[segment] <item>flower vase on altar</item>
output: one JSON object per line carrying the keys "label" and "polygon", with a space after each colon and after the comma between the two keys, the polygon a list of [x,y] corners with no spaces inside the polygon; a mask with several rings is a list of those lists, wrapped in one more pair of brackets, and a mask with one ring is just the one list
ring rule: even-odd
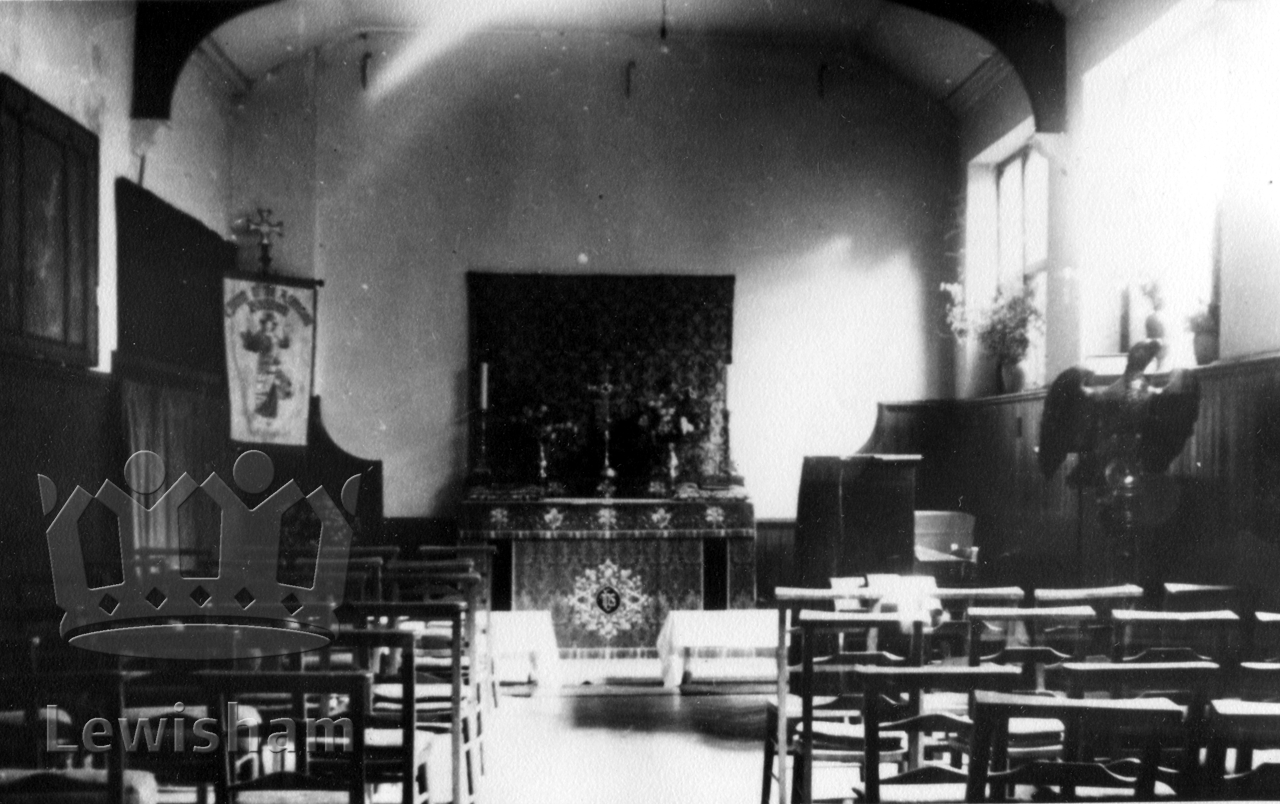
{"label": "flower vase on altar", "polygon": [[683,474],[690,474],[686,464],[696,471],[697,463],[688,463],[692,448],[705,433],[710,413],[706,410],[707,400],[690,387],[681,387],[671,384],[667,389],[649,394],[641,400],[639,413],[634,422],[649,444],[650,488],[655,493],[673,494]]}

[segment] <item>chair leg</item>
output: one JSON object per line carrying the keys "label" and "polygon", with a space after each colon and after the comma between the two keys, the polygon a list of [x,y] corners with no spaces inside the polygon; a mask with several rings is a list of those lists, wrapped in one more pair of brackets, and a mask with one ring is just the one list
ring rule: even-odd
{"label": "chair leg", "polygon": [[[768,712],[766,718],[763,751],[764,758],[763,765],[761,804],[771,804],[772,785],[774,772],[775,741],[776,717],[772,712]],[[781,761],[786,761],[784,757]]]}
{"label": "chair leg", "polygon": [[[812,769],[811,759],[802,751],[797,751],[791,767],[792,772],[791,779],[791,804],[803,804],[808,801],[809,781],[809,775]],[[787,762],[787,753],[780,752],[780,761]]]}

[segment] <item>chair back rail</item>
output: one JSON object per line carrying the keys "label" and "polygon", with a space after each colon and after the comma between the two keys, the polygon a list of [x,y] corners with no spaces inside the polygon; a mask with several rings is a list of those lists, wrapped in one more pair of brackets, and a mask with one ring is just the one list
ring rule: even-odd
{"label": "chair back rail", "polygon": [[[1151,798],[1154,794],[1160,747],[1182,724],[1184,713],[1183,708],[1166,699],[1154,698],[1130,700],[1100,699],[1066,699],[979,690],[975,695],[974,716],[966,800],[973,802],[986,800],[988,783],[998,788],[1011,782],[1009,777],[990,778],[990,766],[994,744],[1007,738],[1008,720],[1012,717],[1054,718],[1066,722],[1069,731],[1077,732],[1087,726],[1110,729],[1122,724],[1145,734],[1139,771],[1132,783],[1137,798]],[[1049,766],[1061,763],[1031,764],[1024,766],[1015,778],[1019,784],[1062,785],[1064,796],[1073,794],[1074,778],[1062,778],[1063,769]],[[1066,762],[1080,762],[1080,757],[1072,752],[1076,746],[1067,746]],[[1127,787],[1127,776],[1114,781]],[[1107,781],[1103,776],[1088,781]]]}
{"label": "chair back rail", "polygon": [[[1205,714],[1209,701],[1229,684],[1231,676],[1218,663],[1203,661],[1182,662],[1109,663],[1103,662],[1067,662],[1056,668],[1064,680],[1070,699],[1082,700],[1092,693],[1106,693],[1117,699],[1160,696],[1164,699],[1176,698],[1185,703],[1186,716],[1179,732],[1178,749],[1182,751],[1175,782],[1180,793],[1191,794],[1197,792],[1200,781],[1199,756],[1206,742]],[[1079,753],[1084,737],[1080,731],[1069,729],[1066,738],[1067,751]],[[1116,745],[1121,733],[1113,729],[1108,735],[1112,745]]]}
{"label": "chair back rail", "polygon": [[[966,692],[976,689],[1012,690],[1019,684],[1021,673],[1017,668],[1000,666],[933,665],[899,667],[865,666],[854,667],[853,676],[866,697],[863,714],[867,756],[864,763],[865,799],[870,804],[880,802],[880,740],[882,732],[889,730],[906,731],[911,741],[909,751],[911,770],[927,767],[920,763],[919,737],[921,733],[942,730],[957,733],[968,728],[968,719],[942,713],[925,713],[919,708],[925,691]],[[913,710],[909,717],[892,719],[884,715],[882,699],[888,695],[906,693],[912,702]],[[928,774],[916,774],[905,778],[893,777],[895,783],[916,783],[932,777]]]}
{"label": "chair back rail", "polygon": [[1146,611],[1121,609],[1110,612],[1113,629],[1112,661],[1216,661],[1233,665],[1239,661],[1242,648],[1239,638],[1241,619],[1235,612],[1228,610],[1200,611]]}

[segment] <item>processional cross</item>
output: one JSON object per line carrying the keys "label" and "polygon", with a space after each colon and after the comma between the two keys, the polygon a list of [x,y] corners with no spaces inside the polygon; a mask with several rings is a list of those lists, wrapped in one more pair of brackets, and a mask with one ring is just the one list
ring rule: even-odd
{"label": "processional cross", "polygon": [[257,218],[247,222],[246,228],[259,237],[259,260],[263,274],[269,273],[272,260],[271,253],[272,237],[284,237],[284,226],[283,222],[271,220],[272,210],[268,208],[257,208]]}
{"label": "processional cross", "polygon": [[603,465],[601,472],[602,481],[597,485],[597,492],[603,497],[610,498],[616,489],[614,482],[616,471],[610,466],[611,396],[621,389],[610,382],[608,378],[609,372],[606,368],[602,383],[587,385],[587,390],[591,393],[599,395],[603,406],[604,420],[604,442]]}

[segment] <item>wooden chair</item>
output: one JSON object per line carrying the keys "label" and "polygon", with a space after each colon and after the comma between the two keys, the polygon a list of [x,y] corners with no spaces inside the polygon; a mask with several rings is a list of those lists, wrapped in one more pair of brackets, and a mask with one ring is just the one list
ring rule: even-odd
{"label": "wooden chair", "polygon": [[[1222,687],[1227,678],[1219,664],[1207,661],[1185,661],[1181,662],[1067,662],[1058,667],[1071,699],[1084,699],[1087,694],[1107,694],[1116,699],[1150,698],[1164,700],[1181,699],[1178,705],[1185,707],[1186,716],[1178,729],[1169,733],[1164,747],[1170,756],[1173,768],[1159,768],[1159,777],[1180,794],[1191,795],[1202,790],[1203,780],[1199,765],[1201,748],[1206,744],[1204,717],[1209,701]],[[1132,753],[1147,750],[1148,734],[1122,724],[1114,724],[1104,732],[1095,733],[1067,730],[1065,754],[1079,758],[1102,754],[1117,762]]]}
{"label": "wooden chair", "polygon": [[372,674],[373,706],[367,717],[366,748],[366,780],[373,786],[390,783],[400,785],[402,804],[424,804],[433,786],[429,767],[432,733],[419,729],[413,708],[399,705],[379,706],[379,695],[399,701],[416,700],[418,679],[415,657],[423,639],[413,632],[396,629],[347,629],[340,630],[337,641],[328,653],[351,652],[353,668]]}
{"label": "wooden chair", "polygon": [[[1101,699],[1069,699],[978,690],[975,694],[974,723],[965,800],[972,803],[987,800],[988,784],[994,789],[1020,785],[1061,788],[1067,797],[1078,787],[1130,788],[1137,799],[1150,799],[1154,795],[1161,746],[1173,738],[1183,721],[1183,709],[1171,701],[1157,698],[1131,700]],[[1083,761],[1079,756],[1068,753],[1064,761],[1034,761],[1007,772],[991,773],[991,761],[1004,741],[1009,718],[1030,717],[1063,720],[1073,733],[1088,728],[1106,731],[1122,727],[1144,735],[1143,750],[1134,775],[1128,776],[1135,769],[1132,760],[1119,765]]]}
{"label": "wooden chair", "polygon": [[345,600],[352,601],[382,600],[384,594],[382,576],[385,560],[378,556],[366,556],[364,557],[353,557],[347,562],[346,569],[347,578]]}
{"label": "wooden chair", "polygon": [[[1211,701],[1207,722],[1209,737],[1205,763],[1207,794],[1216,799],[1277,800],[1280,796],[1280,763],[1267,763],[1253,767],[1252,750],[1259,745],[1280,745],[1280,703],[1232,699]],[[1237,751],[1237,762],[1234,772],[1226,771],[1227,750],[1234,747]],[[1239,754],[1248,749],[1248,761],[1242,760]]]}
{"label": "wooden chair", "polygon": [[[761,801],[766,804],[771,801],[773,780],[777,779],[780,804],[788,804],[792,793],[790,758],[796,754],[796,739],[802,714],[802,700],[798,693],[804,689],[800,676],[802,639],[794,618],[804,609],[832,609],[849,601],[863,604],[876,598],[865,596],[862,585],[845,584],[842,589],[782,587],[775,588],[774,602],[778,617],[776,699],[766,703],[766,719],[764,739],[764,764]],[[815,689],[814,716],[816,720],[840,724],[851,724],[860,719],[861,695],[836,695],[818,696]],[[855,662],[869,663],[906,664],[907,658],[885,652],[865,650],[847,653],[835,659],[848,668]],[[834,744],[824,754],[824,761],[861,762],[861,744],[841,752]],[[841,654],[838,641],[832,639],[826,647],[828,653]],[[814,645],[814,651],[820,651],[823,646]],[[838,744],[839,738],[833,734],[833,742]]]}
{"label": "wooden chair", "polygon": [[[481,618],[484,592],[484,578],[473,570],[470,558],[408,562],[400,561],[389,563],[384,570],[385,600],[392,602],[444,602],[457,601],[465,604],[463,631],[463,680],[469,700],[474,701],[473,724],[475,734],[482,734],[484,721],[496,706],[497,693],[496,674],[488,640],[482,638]],[[434,665],[442,673],[449,669],[451,657],[446,651],[437,654]],[[482,753],[478,758],[478,769],[483,772]],[[430,657],[421,665],[424,670],[430,668]]]}
{"label": "wooden chair", "polygon": [[[816,760],[860,761],[864,774],[869,770],[864,761],[865,738],[862,729],[851,723],[841,728],[828,727],[819,732],[816,715],[819,693],[827,691],[818,681],[820,676],[831,677],[838,700],[845,700],[840,693],[860,693],[847,683],[856,661],[831,661],[819,656],[820,635],[864,634],[869,629],[905,629],[911,634],[907,663],[919,665],[924,654],[924,628],[929,619],[920,612],[877,613],[816,611],[805,609],[796,614],[801,652],[801,714],[797,740],[789,740],[789,732],[780,744],[790,744],[795,754],[795,775],[791,792],[795,798],[810,804],[813,794],[813,771]],[[865,708],[865,694],[861,701]]]}
{"label": "wooden chair", "polygon": [[1254,662],[1280,663],[1280,613],[1267,611],[1257,611],[1245,620],[1245,642],[1242,658]]}
{"label": "wooden chair", "polygon": [[490,625],[492,606],[494,563],[498,548],[489,544],[469,544],[465,545],[423,545],[418,548],[418,557],[425,561],[469,560],[472,564],[472,571],[481,577],[475,598],[476,643],[479,657],[485,664],[490,680],[488,701],[494,709],[499,702],[497,677],[493,652]]}
{"label": "wooden chair", "polygon": [[[353,670],[276,671],[228,670],[203,670],[192,673],[212,711],[226,713],[230,702],[243,695],[284,693],[315,698],[325,704],[335,695],[347,702],[341,718],[333,718],[322,709],[314,716],[302,709],[293,720],[294,738],[291,743],[300,756],[294,769],[267,773],[248,780],[238,779],[236,769],[241,753],[235,724],[229,724],[226,715],[216,718],[221,771],[216,790],[217,801],[235,804],[243,795],[252,800],[271,800],[273,794],[282,791],[306,791],[314,795],[324,791],[343,791],[351,804],[363,804],[366,799],[366,741],[372,686],[371,673]],[[277,733],[260,736],[277,748],[286,748],[286,741]],[[328,772],[313,772],[312,756],[323,754],[324,763],[314,763]]]}
{"label": "wooden chair", "polygon": [[[345,607],[349,624],[361,629],[400,629],[415,634],[419,639],[414,652],[415,683],[413,705],[415,722],[419,730],[449,735],[451,749],[452,801],[461,804],[478,800],[481,795],[482,771],[482,735],[476,698],[471,687],[463,681],[467,642],[465,635],[466,603],[458,600],[427,602],[394,602],[360,603]],[[381,712],[399,712],[405,707],[406,697],[381,686],[374,702]]]}
{"label": "wooden chair", "polygon": [[933,631],[930,638],[931,648],[935,651],[942,650],[942,658],[961,653],[968,648],[970,634],[969,609],[976,606],[1015,606],[1026,601],[1028,593],[1020,587],[1006,586],[1002,587],[939,587],[934,591],[935,599],[939,601],[943,614],[942,621]]}
{"label": "wooden chair", "polygon": [[[970,626],[968,652],[969,662],[972,667],[981,663],[1020,664],[1024,671],[1024,683],[1029,691],[1044,691],[1043,667],[1072,659],[1083,659],[1087,646],[1086,628],[1097,620],[1097,610],[1085,605],[1025,608],[999,607],[971,607],[967,613]],[[982,635],[991,623],[1003,623],[1006,627],[998,631],[1006,643],[994,653],[984,654],[982,648]],[[1045,644],[1045,634],[1052,631],[1074,635],[1066,645],[1072,650],[1068,653]],[[1020,624],[1025,630],[1027,645],[1009,645],[1010,626]]]}
{"label": "wooden chair", "polygon": [[1105,614],[1113,610],[1141,607],[1149,599],[1144,589],[1134,584],[1070,588],[1037,588],[1032,591],[1032,600],[1035,607],[1079,605],[1092,606],[1099,614],[1098,619],[1087,627],[1083,634],[1074,625],[1066,629],[1046,628],[1043,635],[1046,644],[1055,645],[1062,635],[1072,644],[1083,637],[1087,643],[1085,650],[1086,655],[1109,656],[1110,650],[1111,625]]}
{"label": "wooden chair", "polygon": [[[130,773],[123,739],[113,739],[106,751],[94,755],[102,758],[104,767],[83,773],[67,773],[62,757],[69,756],[78,762],[87,756],[78,746],[82,726],[92,718],[101,717],[116,725],[122,715],[126,685],[143,677],[145,673],[107,668],[87,669],[63,672],[41,667],[39,672],[28,670],[0,673],[0,710],[23,712],[22,725],[12,736],[32,742],[20,753],[37,758],[35,773],[10,773],[7,779],[0,779],[0,786],[15,798],[31,795],[33,801],[47,800],[79,790],[91,798],[115,804],[124,804],[131,788],[154,788],[154,778],[142,772]],[[67,714],[78,748],[65,754],[47,751],[45,724],[39,713],[50,705]]]}
{"label": "wooden chair", "polygon": [[[901,667],[855,666],[852,676],[864,695],[865,782],[864,797],[869,804],[879,804],[881,784],[935,784],[949,782],[962,783],[966,781],[965,773],[955,768],[922,762],[918,749],[921,734],[952,733],[970,730],[970,719],[947,712],[927,712],[922,708],[926,692],[967,692],[978,689],[1011,690],[1019,684],[1020,672],[1017,668],[1000,666],[929,665]],[[910,741],[908,771],[881,781],[882,735],[887,732],[906,732]],[[905,718],[885,713],[883,701],[889,696],[907,695],[912,705]]]}
{"label": "wooden chair", "polygon": [[122,775],[123,790],[116,791],[111,785],[108,772],[102,770],[77,768],[49,769],[26,769],[0,768],[0,800],[8,804],[91,804],[126,801],[130,804],[158,804],[160,797],[159,787],[153,775],[143,771],[125,770]]}
{"label": "wooden chair", "polygon": [[[1212,702],[1207,725],[1209,747],[1206,757],[1205,771],[1211,793],[1230,798],[1248,797],[1275,798],[1280,786],[1280,768],[1271,762],[1254,767],[1255,750],[1280,746],[1280,719],[1273,719],[1280,696],[1280,662],[1272,657],[1270,644],[1253,645],[1253,653],[1268,660],[1241,662],[1229,689],[1231,700]],[[1259,629],[1269,631],[1280,625],[1280,615],[1258,611]],[[1229,770],[1226,762],[1228,748],[1235,748],[1235,762]]]}
{"label": "wooden chair", "polygon": [[354,559],[377,558],[384,562],[390,562],[398,559],[401,552],[400,547],[393,545],[354,545],[350,545],[350,557]]}
{"label": "wooden chair", "polygon": [[[1056,606],[1041,608],[973,607],[968,610],[969,636],[967,653],[969,666],[990,665],[1016,667],[1021,679],[1015,690],[1027,694],[1049,694],[1044,678],[1047,668],[1075,658],[1083,658],[1086,625],[1096,620],[1096,611],[1088,606]],[[1003,772],[1008,766],[1034,760],[1061,756],[1065,726],[1060,720],[1025,717],[1011,718],[1007,729],[1008,735],[997,758],[996,767]],[[1011,623],[1024,626],[1028,645],[1005,644],[991,654],[983,652],[981,636],[993,623],[1004,624],[999,633],[1006,638],[1012,633]],[[950,751],[952,768],[962,767],[962,757],[969,749],[971,729],[960,729],[954,736],[943,741],[936,749]],[[1042,633],[1052,628],[1074,631],[1077,636],[1072,655],[1042,644]],[[972,709],[973,698],[971,693],[969,704]]]}

